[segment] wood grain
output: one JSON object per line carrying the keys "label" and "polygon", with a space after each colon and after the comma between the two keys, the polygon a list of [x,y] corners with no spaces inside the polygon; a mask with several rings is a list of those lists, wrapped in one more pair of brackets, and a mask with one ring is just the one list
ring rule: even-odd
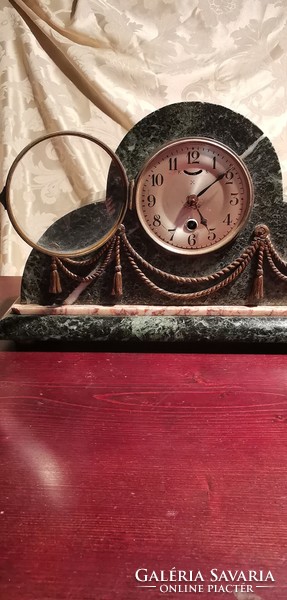
{"label": "wood grain", "polygon": [[139,589],[134,575],[140,566],[149,570],[192,569],[208,573],[210,569],[271,569],[276,579],[273,589],[256,589],[252,596],[215,593],[183,594],[164,594],[169,598],[197,597],[206,600],[220,598],[286,600],[287,514],[287,358],[283,356],[126,354],[3,352],[0,356],[0,422],[1,426],[0,477],[1,481],[0,518],[1,535],[0,550],[1,569],[0,596],[4,600],[153,600],[165,596],[156,589]]}

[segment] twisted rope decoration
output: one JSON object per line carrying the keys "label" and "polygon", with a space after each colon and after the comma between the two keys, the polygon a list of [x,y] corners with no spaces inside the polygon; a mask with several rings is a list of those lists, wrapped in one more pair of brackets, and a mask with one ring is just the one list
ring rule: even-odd
{"label": "twisted rope decoration", "polygon": [[265,224],[261,224],[256,227],[254,233],[256,237],[260,242],[256,275],[251,296],[251,299],[255,299],[256,302],[264,296],[263,284],[264,270],[264,256],[266,255],[267,260],[274,275],[283,282],[287,282],[287,276],[280,271],[275,264],[273,258],[277,261],[282,268],[287,268],[287,264],[279,255],[271,241],[269,228]]}
{"label": "twisted rope decoration", "polygon": [[269,265],[274,275],[283,282],[287,282],[287,276],[282,273],[275,264],[275,259],[281,268],[286,269],[287,267],[287,263],[279,254],[276,250],[269,236],[267,236],[266,241],[265,247],[266,255]]}
{"label": "twisted rope decoration", "polygon": [[189,284],[208,283],[224,276],[243,264],[247,257],[252,258],[259,246],[259,240],[255,239],[245,251],[236,259],[231,263],[220,270],[207,276],[189,277],[177,276],[161,270],[155,267],[138,254],[131,245],[126,235],[124,226],[121,226],[120,233],[122,239],[127,252],[127,256],[133,258],[135,262],[136,260],[146,269],[154,274],[159,276],[168,281],[178,284]]}
{"label": "twisted rope decoration", "polygon": [[[90,275],[85,276],[81,276],[74,273],[68,269],[58,257],[56,257],[56,262],[58,267],[71,279],[77,282],[86,282],[90,283],[95,281],[96,279],[100,277],[111,260],[116,241],[116,236],[114,236],[111,242],[107,244],[103,247],[98,255],[98,258],[101,258],[109,245],[109,249],[105,258],[94,273]],[[79,263],[76,261],[78,265],[79,264],[83,264],[85,262]],[[93,264],[88,262],[85,264]]]}
{"label": "twisted rope decoration", "polygon": [[264,294],[264,267],[263,269],[264,262],[265,244],[265,240],[258,239],[259,244],[259,248],[258,252],[256,273],[251,292],[248,300],[248,304],[252,305],[257,304],[259,300],[263,298]]}
{"label": "twisted rope decoration", "polygon": [[107,249],[113,242],[115,238],[111,238],[111,239],[107,241],[103,247],[93,256],[87,259],[81,259],[79,260],[73,259],[66,257],[61,259],[62,262],[77,266],[86,266],[94,264],[98,261]]}
{"label": "twisted rope decoration", "polygon": [[122,270],[121,263],[120,248],[121,244],[120,233],[118,232],[116,236],[115,249],[115,271],[112,291],[112,295],[116,297],[121,297],[123,292],[122,283]]}
{"label": "twisted rope decoration", "polygon": [[[79,261],[74,259],[53,257],[51,265],[51,281],[50,290],[54,293],[61,293],[61,288],[57,266],[63,271],[69,279],[79,282],[92,283],[101,276],[114,256],[115,260],[115,271],[112,294],[119,297],[122,295],[121,243],[122,244],[131,267],[143,283],[152,291],[164,298],[168,298],[177,301],[189,301],[206,297],[224,288],[238,278],[243,273],[257,252],[257,268],[252,290],[249,300],[249,304],[256,304],[263,296],[264,260],[265,254],[272,272],[282,281],[287,283],[287,276],[279,270],[274,261],[278,263],[279,267],[287,269],[287,262],[283,260],[275,249],[270,239],[268,226],[261,224],[255,227],[254,238],[251,243],[238,258],[218,271],[207,276],[190,277],[174,275],[155,267],[141,256],[131,245],[126,235],[124,225],[121,225],[117,232],[101,249],[94,257]],[[208,284],[207,288],[199,291],[187,292],[172,292],[165,289],[156,284],[143,272],[142,267],[150,273],[174,284],[180,285],[199,284]],[[72,265],[87,266],[95,263],[101,261],[94,273],[86,276],[81,276],[74,273],[63,264],[65,262]],[[213,283],[220,279],[219,283]]]}
{"label": "twisted rope decoration", "polygon": [[267,241],[267,251],[270,253],[268,254],[274,258],[275,258],[281,267],[286,268],[287,268],[287,262],[282,259],[276,250],[273,244],[270,239],[271,238],[267,238],[266,243]]}
{"label": "twisted rope decoration", "polygon": [[180,293],[170,292],[161,288],[152,282],[142,271],[136,264],[134,260],[131,256],[127,256],[131,265],[140,278],[151,290],[156,292],[160,294],[161,296],[170,298],[176,300],[190,300],[197,299],[202,297],[207,296],[221,289],[236,279],[245,269],[249,263],[253,255],[249,254],[248,255],[242,264],[230,275],[228,277],[217,284],[210,287],[208,289],[190,293]]}
{"label": "twisted rope decoration", "polygon": [[[269,244],[266,247],[266,253],[267,259],[273,273],[282,281],[287,282],[287,276],[285,275],[281,272],[279,270],[276,266],[273,260],[272,255],[269,245]],[[281,258],[280,260],[281,264],[285,262]],[[276,260],[277,258],[277,252],[275,251]]]}
{"label": "twisted rope decoration", "polygon": [[[126,236],[124,226],[121,226],[120,232],[126,251],[128,259],[132,267],[142,281],[153,291],[157,292],[160,296],[169,298],[175,300],[184,300],[188,301],[204,297],[222,289],[237,278],[245,269],[251,260],[258,248],[260,248],[261,242],[257,237],[242,254],[240,257],[219,271],[206,277],[180,277],[172,275],[154,267],[144,259],[133,249]],[[153,273],[161,276],[166,279],[175,283],[194,283],[211,282],[227,274],[229,274],[225,279],[207,289],[195,292],[183,293],[170,292],[160,287],[151,281],[143,272],[141,268],[137,265],[136,260]]]}

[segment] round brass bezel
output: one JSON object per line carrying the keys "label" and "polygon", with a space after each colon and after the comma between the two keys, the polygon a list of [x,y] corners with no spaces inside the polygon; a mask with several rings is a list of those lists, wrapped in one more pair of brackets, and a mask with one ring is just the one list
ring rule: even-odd
{"label": "round brass bezel", "polygon": [[[220,249],[232,241],[244,228],[247,222],[254,203],[254,190],[251,176],[246,166],[238,155],[226,145],[212,138],[193,136],[195,137],[180,138],[167,143],[158,148],[155,153],[146,160],[136,179],[134,195],[135,201],[135,207],[140,223],[145,231],[153,241],[163,248],[177,254],[189,256],[197,256],[210,253]],[[193,143],[205,143],[210,145],[217,149],[221,149],[231,157],[231,158],[239,167],[245,180],[248,197],[246,200],[246,207],[243,217],[240,222],[240,224],[230,231],[223,239],[209,247],[196,249],[188,248],[178,248],[162,240],[151,230],[146,222],[141,210],[141,199],[139,195],[139,188],[142,178],[148,173],[149,167],[160,155],[162,152],[184,143],[192,144]]]}
{"label": "round brass bezel", "polygon": [[[128,179],[124,168],[120,160],[112,150],[102,141],[88,134],[81,132],[66,130],[68,131],[59,131],[48,134],[36,139],[30,143],[21,151],[13,162],[9,170],[6,181],[6,207],[11,223],[21,238],[29,245],[33,248],[49,256],[72,257],[83,256],[100,248],[114,235],[124,218],[128,204]],[[89,247],[71,252],[55,252],[44,248],[31,240],[22,229],[15,217],[11,206],[10,191],[11,183],[14,172],[18,164],[24,155],[32,148],[45,140],[61,136],[73,136],[83,138],[93,142],[105,151],[116,164],[119,169],[126,191],[123,207],[114,225],[107,234],[94,244],[90,245]]]}

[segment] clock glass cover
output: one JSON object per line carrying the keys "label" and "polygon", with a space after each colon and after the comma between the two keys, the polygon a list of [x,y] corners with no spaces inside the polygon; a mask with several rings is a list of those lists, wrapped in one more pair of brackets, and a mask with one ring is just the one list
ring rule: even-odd
{"label": "clock glass cover", "polygon": [[[22,238],[33,247],[46,254],[61,256],[75,256],[85,254],[97,249],[112,237],[123,219],[127,205],[127,192],[128,184],[125,172],[119,159],[104,143],[87,134],[72,132],[56,132],[34,141],[22,151],[12,165],[8,174],[6,186],[6,200],[8,212],[13,225]],[[107,179],[112,182],[107,195]]]}

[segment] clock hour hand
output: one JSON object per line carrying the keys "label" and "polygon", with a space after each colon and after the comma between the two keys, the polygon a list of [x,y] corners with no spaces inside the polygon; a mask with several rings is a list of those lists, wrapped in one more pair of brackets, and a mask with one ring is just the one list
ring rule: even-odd
{"label": "clock hour hand", "polygon": [[226,172],[225,172],[221,174],[212,182],[212,183],[207,186],[197,194],[197,197],[200,197],[202,195],[212,186],[218,181],[222,179],[226,174]]}
{"label": "clock hour hand", "polygon": [[200,223],[204,226],[209,230],[207,225],[207,221],[199,209],[198,204],[198,195],[192,194],[188,196],[186,200],[185,207],[189,207],[196,210],[198,213],[200,217]]}
{"label": "clock hour hand", "polygon": [[197,211],[200,217],[200,223],[207,228],[208,232],[209,231],[208,224],[207,226],[207,221],[203,216],[198,207],[197,206]]}
{"label": "clock hour hand", "polygon": [[191,195],[187,196],[186,201],[184,205],[184,208],[189,208],[193,209],[197,211],[200,217],[200,223],[209,231],[206,218],[203,215],[199,209],[197,205],[198,198],[196,194],[189,194]]}

